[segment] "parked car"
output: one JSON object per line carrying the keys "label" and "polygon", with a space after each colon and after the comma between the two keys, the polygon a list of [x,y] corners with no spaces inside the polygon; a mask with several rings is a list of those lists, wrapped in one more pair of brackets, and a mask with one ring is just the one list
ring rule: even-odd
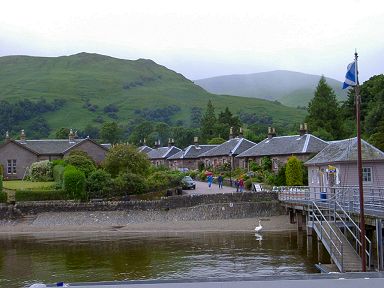
{"label": "parked car", "polygon": [[185,176],[181,181],[183,190],[184,189],[196,189],[196,184],[194,180],[189,176]]}

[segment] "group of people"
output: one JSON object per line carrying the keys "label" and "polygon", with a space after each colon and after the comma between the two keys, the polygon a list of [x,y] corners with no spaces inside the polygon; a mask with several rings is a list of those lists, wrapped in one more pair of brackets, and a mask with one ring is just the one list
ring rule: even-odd
{"label": "group of people", "polygon": [[[237,192],[243,192],[244,188],[244,182],[243,178],[239,178],[235,180],[236,193]],[[210,189],[212,188],[213,178],[213,174],[211,173],[207,175],[208,188]],[[222,189],[223,187],[223,183],[224,179],[223,174],[220,174],[217,179],[218,183],[219,189]]]}

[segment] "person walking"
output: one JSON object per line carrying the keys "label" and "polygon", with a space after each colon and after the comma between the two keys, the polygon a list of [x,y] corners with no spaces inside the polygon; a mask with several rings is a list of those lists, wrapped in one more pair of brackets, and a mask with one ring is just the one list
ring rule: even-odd
{"label": "person walking", "polygon": [[236,179],[235,182],[236,192],[239,192],[239,179]]}
{"label": "person walking", "polygon": [[218,177],[218,181],[219,189],[222,189],[223,187],[223,179],[222,172]]}
{"label": "person walking", "polygon": [[208,187],[210,190],[212,185],[213,179],[213,175],[211,174],[209,174],[207,178],[208,182]]}
{"label": "person walking", "polygon": [[244,182],[243,178],[240,178],[239,182],[239,186],[240,192],[243,192],[244,186]]}

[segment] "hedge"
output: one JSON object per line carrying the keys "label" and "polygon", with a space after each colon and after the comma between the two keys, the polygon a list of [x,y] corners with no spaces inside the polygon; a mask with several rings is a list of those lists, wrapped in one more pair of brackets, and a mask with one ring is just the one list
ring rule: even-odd
{"label": "hedge", "polygon": [[85,182],[86,180],[84,172],[71,165],[69,165],[65,167],[65,168],[63,176],[63,185],[64,189],[69,197],[73,199],[84,200],[88,199],[87,198],[87,194],[85,190]]}
{"label": "hedge", "polygon": [[4,192],[0,192],[0,203],[4,203],[7,202],[7,194]]}
{"label": "hedge", "polygon": [[66,200],[69,198],[68,197],[64,190],[17,190],[15,194],[15,200],[16,202],[21,201],[40,201],[59,200]]}
{"label": "hedge", "polygon": [[2,192],[3,186],[3,178],[1,174],[0,175],[0,192]]}

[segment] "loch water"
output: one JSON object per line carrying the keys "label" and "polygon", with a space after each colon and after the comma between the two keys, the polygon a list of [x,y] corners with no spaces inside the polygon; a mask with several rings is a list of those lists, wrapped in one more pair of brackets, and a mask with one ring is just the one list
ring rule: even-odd
{"label": "loch water", "polygon": [[40,233],[24,235],[0,235],[0,287],[27,287],[33,283],[82,282],[125,280],[184,279],[201,279],[248,278],[267,275],[291,275],[317,273],[314,266],[316,257],[312,252],[308,253],[306,235],[297,231],[281,232],[265,232],[258,234],[252,232],[230,233],[205,232],[201,233],[125,233],[112,231],[100,233]]}

